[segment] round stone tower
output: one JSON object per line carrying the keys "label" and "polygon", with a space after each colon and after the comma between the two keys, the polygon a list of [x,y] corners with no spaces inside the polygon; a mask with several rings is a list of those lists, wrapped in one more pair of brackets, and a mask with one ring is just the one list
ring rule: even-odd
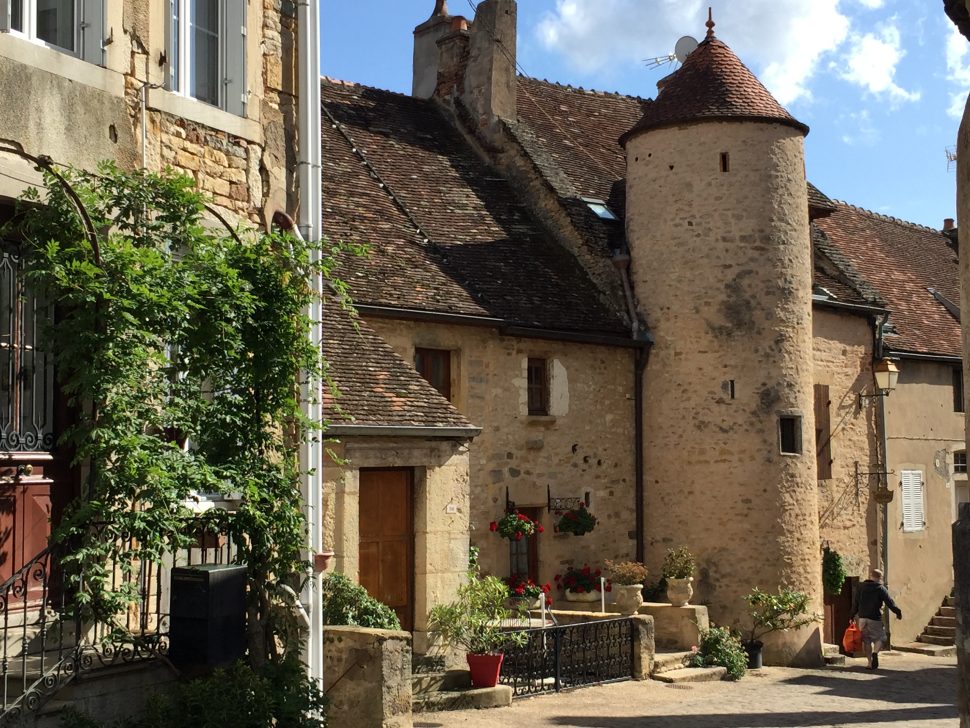
{"label": "round stone tower", "polygon": [[[694,603],[709,605],[711,620],[726,626],[745,625],[745,596],[754,586],[771,592],[784,585],[810,594],[814,611],[822,612],[812,373],[812,265],[803,141],[808,128],[790,116],[723,42],[715,38],[710,20],[708,36],[664,82],[655,100],[646,105],[642,120],[621,138],[627,157],[626,231],[639,306],[656,340],[645,376],[645,529],[648,564],[656,574],[667,549],[685,544],[697,557]],[[776,664],[818,664],[822,659],[817,627],[778,634],[766,640],[766,659]]]}

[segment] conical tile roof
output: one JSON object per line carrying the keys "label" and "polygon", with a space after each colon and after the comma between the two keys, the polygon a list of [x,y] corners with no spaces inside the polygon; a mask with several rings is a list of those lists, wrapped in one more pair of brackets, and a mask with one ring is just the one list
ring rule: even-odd
{"label": "conical tile roof", "polygon": [[632,129],[620,137],[621,144],[642,131],[675,125],[704,121],[754,120],[787,124],[807,134],[808,127],[791,116],[775,99],[726,44],[711,35],[701,43],[685,60],[682,67],[670,75],[653,102],[645,106],[644,115]]}

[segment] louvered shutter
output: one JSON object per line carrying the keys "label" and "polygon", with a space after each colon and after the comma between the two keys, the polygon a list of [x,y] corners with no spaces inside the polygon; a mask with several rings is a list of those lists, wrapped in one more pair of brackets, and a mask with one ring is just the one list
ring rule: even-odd
{"label": "louvered shutter", "polygon": [[814,405],[817,463],[817,479],[822,480],[831,479],[832,475],[830,412],[829,385],[815,384],[814,389]]}
{"label": "louvered shutter", "polygon": [[85,61],[98,65],[104,65],[104,51],[105,25],[104,0],[82,0],[81,5],[80,40],[80,57]]}
{"label": "louvered shutter", "polygon": [[902,470],[901,475],[901,503],[903,519],[903,530],[909,532],[923,530],[925,526],[923,483],[923,472],[918,470]]}
{"label": "louvered shutter", "polygon": [[247,103],[246,62],[246,44],[247,36],[246,21],[248,0],[224,0],[223,55],[223,102],[225,110],[240,116],[245,116]]}

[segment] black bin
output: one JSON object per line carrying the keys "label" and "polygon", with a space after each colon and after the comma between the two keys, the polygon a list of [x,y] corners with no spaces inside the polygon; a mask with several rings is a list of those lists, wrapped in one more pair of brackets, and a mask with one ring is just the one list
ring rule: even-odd
{"label": "black bin", "polygon": [[244,565],[200,565],[171,569],[171,604],[169,658],[173,665],[182,670],[193,670],[220,667],[243,657],[246,646],[246,592],[247,570]]}

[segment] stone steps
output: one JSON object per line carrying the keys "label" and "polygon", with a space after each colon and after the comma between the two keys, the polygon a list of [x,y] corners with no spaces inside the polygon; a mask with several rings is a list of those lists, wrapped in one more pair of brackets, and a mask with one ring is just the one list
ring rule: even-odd
{"label": "stone steps", "polygon": [[945,626],[927,625],[924,630],[924,634],[942,637],[946,637],[951,639],[951,641],[955,639],[956,633],[956,626]]}
{"label": "stone steps", "polygon": [[426,695],[434,692],[460,690],[471,688],[470,672],[466,670],[449,670],[437,672],[412,673],[412,696]]}
{"label": "stone steps", "polygon": [[823,643],[822,648],[822,653],[824,657],[832,656],[836,656],[840,654],[840,646],[833,644]]}
{"label": "stone steps", "polygon": [[701,682],[719,681],[724,679],[728,670],[724,667],[719,667],[687,668],[671,669],[659,674],[652,674],[652,679],[666,683],[675,684]]}
{"label": "stone steps", "polygon": [[463,690],[439,692],[435,692],[419,696],[412,696],[412,711],[416,713],[427,712],[493,708],[511,706],[513,694],[512,687],[505,685],[498,685],[493,688],[471,688]]}
{"label": "stone steps", "polygon": [[679,652],[659,652],[655,653],[653,666],[651,672],[651,676],[662,674],[674,670],[683,668],[685,664],[685,660],[691,655],[691,651]]}
{"label": "stone steps", "polygon": [[954,646],[954,638],[927,634],[924,633],[918,636],[917,642],[934,645],[949,646]]}
{"label": "stone steps", "polygon": [[936,616],[931,619],[931,625],[939,627],[946,627],[955,629],[957,625],[957,621],[955,617]]}
{"label": "stone steps", "polygon": [[826,666],[845,666],[845,655],[836,654],[834,655],[823,655],[823,659]]}
{"label": "stone steps", "polygon": [[938,611],[938,615],[942,617],[953,618],[955,619],[956,615],[956,608],[951,606],[942,606]]}
{"label": "stone steps", "polygon": [[956,648],[954,644],[941,645],[919,642],[904,644],[893,644],[893,648],[897,651],[921,654],[930,656],[945,657],[954,656],[956,653]]}

